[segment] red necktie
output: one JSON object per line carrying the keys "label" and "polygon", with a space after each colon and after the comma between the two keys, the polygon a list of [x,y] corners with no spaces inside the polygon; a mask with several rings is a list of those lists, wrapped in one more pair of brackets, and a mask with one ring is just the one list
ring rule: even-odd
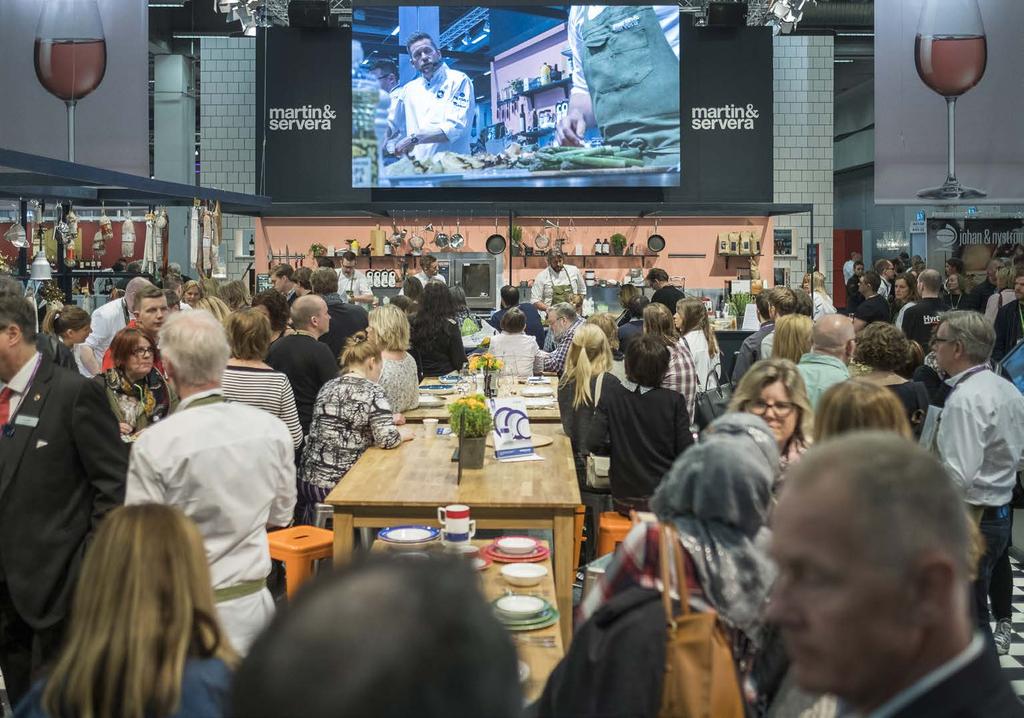
{"label": "red necktie", "polygon": [[8,423],[10,412],[10,403],[13,392],[9,387],[5,387],[0,392],[0,425]]}

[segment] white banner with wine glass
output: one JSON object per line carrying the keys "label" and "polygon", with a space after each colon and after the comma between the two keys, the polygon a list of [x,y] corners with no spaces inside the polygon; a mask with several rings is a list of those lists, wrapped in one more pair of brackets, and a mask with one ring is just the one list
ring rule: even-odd
{"label": "white banner with wine glass", "polygon": [[1001,0],[875,0],[875,201],[880,204],[1007,204],[1024,202],[1024,83],[1020,72],[1024,64],[1024,2]]}
{"label": "white banner with wine glass", "polygon": [[0,42],[4,59],[0,66],[0,147],[21,151],[149,177],[148,116],[148,4],[121,0],[1,0],[0,5]]}

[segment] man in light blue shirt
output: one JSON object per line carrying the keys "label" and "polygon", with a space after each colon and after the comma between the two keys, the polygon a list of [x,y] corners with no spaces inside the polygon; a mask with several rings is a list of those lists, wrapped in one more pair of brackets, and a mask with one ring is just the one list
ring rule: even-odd
{"label": "man in light blue shirt", "polygon": [[855,335],[850,317],[837,314],[830,314],[822,317],[813,325],[811,351],[803,355],[797,367],[805,382],[810,402],[815,411],[822,394],[833,385],[850,378],[848,367],[856,347]]}

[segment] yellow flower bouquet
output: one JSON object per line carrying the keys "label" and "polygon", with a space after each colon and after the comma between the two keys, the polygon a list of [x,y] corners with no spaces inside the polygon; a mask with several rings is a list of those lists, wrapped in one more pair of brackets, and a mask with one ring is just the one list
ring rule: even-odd
{"label": "yellow flower bouquet", "polygon": [[496,372],[501,370],[504,366],[504,362],[488,352],[489,353],[477,354],[472,355],[469,360],[469,367],[470,371],[475,372],[481,371],[486,372]]}

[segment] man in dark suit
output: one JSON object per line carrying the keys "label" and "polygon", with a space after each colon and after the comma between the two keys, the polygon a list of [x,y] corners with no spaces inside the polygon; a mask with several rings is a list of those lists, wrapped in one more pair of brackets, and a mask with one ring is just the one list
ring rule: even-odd
{"label": "man in dark suit", "polygon": [[1014,284],[1015,300],[1008,303],[1001,308],[997,314],[994,327],[996,337],[991,357],[994,362],[1000,361],[1024,336],[1024,269],[1018,269]]}
{"label": "man in dark suit", "polygon": [[546,333],[539,312],[533,304],[528,302],[520,303],[520,294],[518,288],[512,285],[506,285],[500,290],[501,308],[495,311],[487,321],[496,330],[500,332],[501,320],[509,308],[518,307],[526,317],[526,324],[525,333],[535,338],[539,347],[543,347]]}
{"label": "man in dark suit", "polygon": [[81,561],[90,536],[104,515],[123,501],[129,448],[122,440],[102,386],[44,360],[35,345],[35,323],[31,307],[21,296],[0,295],[0,522],[0,668],[12,706],[28,691],[40,667],[57,655]]}
{"label": "man in dark suit", "polygon": [[791,469],[774,515],[771,551],[780,570],[766,616],[780,628],[797,685],[814,694],[833,693],[845,704],[840,714],[894,718],[1024,718],[1024,707],[1002,673],[991,639],[976,630],[968,586],[973,572],[971,515],[958,488],[939,460],[928,450],[888,432],[858,432],[814,445]]}
{"label": "man in dark suit", "polygon": [[318,339],[329,347],[335,360],[339,358],[347,339],[358,331],[365,331],[368,326],[368,312],[361,306],[345,302],[337,292],[338,282],[336,269],[328,267],[320,267],[311,274],[311,284],[313,293],[320,296],[327,305],[330,321],[330,329]]}

